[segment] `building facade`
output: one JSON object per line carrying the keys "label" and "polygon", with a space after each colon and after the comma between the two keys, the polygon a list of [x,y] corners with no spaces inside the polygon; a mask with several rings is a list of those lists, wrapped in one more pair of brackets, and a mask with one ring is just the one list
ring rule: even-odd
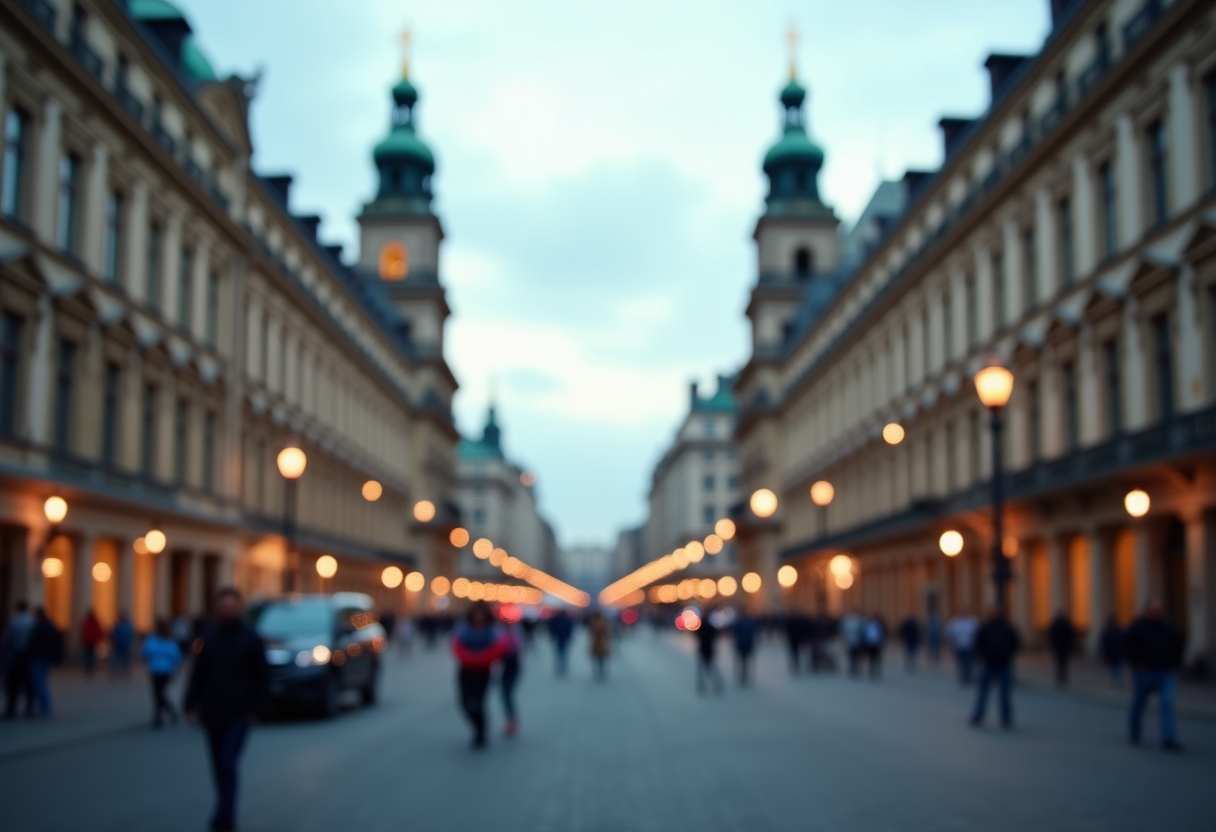
{"label": "building facade", "polygon": [[[766,606],[861,607],[892,617],[975,608],[993,599],[992,439],[971,379],[995,355],[1014,373],[1013,394],[1003,413],[1005,536],[999,545],[1014,576],[1006,603],[1022,632],[1037,640],[1056,611],[1065,611],[1093,645],[1108,615],[1126,622],[1153,596],[1187,634],[1189,661],[1211,660],[1216,643],[1216,482],[1216,8],[1198,0],[1052,0],[1052,30],[1037,56],[992,55],[987,62],[993,102],[980,118],[942,118],[943,167],[884,184],[830,279],[796,292],[771,276],[760,233],[760,275],[751,300],[754,352],[738,379],[740,471],[744,493],[767,487],[779,497],[776,513],[762,520],[745,504],[737,509],[742,560],[767,576],[786,563],[798,568],[797,582],[786,591],[767,581]],[[1123,498],[1132,488],[1147,491],[1152,506],[1142,518],[1129,517]],[[938,537],[948,529],[962,533],[962,553],[943,556]],[[831,482],[836,496],[825,509],[811,502],[810,485]],[[776,271],[798,275],[800,261],[785,248],[776,248]],[[837,582],[826,565],[838,553],[852,557],[852,572]],[[883,440],[889,423],[903,428],[898,445]],[[770,174],[769,213],[781,182]]]}
{"label": "building facade", "polygon": [[[6,615],[19,598],[45,604],[53,619],[71,632],[89,607],[108,625],[123,610],[145,631],[158,616],[198,614],[217,585],[233,583],[253,596],[288,590],[355,589],[375,593],[386,606],[406,602],[405,589],[381,581],[386,566],[437,573],[452,556],[447,539],[455,520],[455,431],[449,408],[457,384],[443,358],[444,291],[438,277],[441,226],[429,207],[434,158],[415,132],[416,91],[405,76],[393,91],[389,136],[374,150],[380,188],[360,217],[363,244],[355,267],[317,238],[319,218],[290,211],[290,176],[261,177],[252,172],[248,110],[256,85],[252,80],[216,75],[180,11],[164,0],[6,0],[0,4],[0,87],[6,138],[0,193],[0,605]],[[302,477],[289,484],[275,462],[286,446],[299,446],[308,461]],[[51,495],[67,500],[66,518],[51,524],[43,503]],[[336,558],[337,572],[323,579],[315,566],[322,554]],[[168,541],[161,552],[155,550],[153,528]]]}

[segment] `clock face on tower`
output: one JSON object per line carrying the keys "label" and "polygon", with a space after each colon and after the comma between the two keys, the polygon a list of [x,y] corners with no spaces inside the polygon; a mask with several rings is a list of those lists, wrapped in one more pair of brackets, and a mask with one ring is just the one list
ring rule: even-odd
{"label": "clock face on tower", "polygon": [[382,280],[391,281],[403,280],[408,276],[409,264],[408,249],[404,243],[396,240],[386,242],[381,246],[379,257],[379,275]]}

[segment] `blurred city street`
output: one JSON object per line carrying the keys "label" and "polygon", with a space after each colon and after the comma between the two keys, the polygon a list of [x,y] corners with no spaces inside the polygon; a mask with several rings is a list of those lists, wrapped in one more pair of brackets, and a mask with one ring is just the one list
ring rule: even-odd
{"label": "blurred city street", "polygon": [[[1018,730],[972,729],[965,722],[973,691],[960,689],[943,670],[908,675],[892,654],[879,682],[831,674],[790,678],[780,644],[768,643],[759,652],[756,687],[742,690],[733,681],[729,656],[719,663],[729,679],[723,696],[696,695],[692,639],[640,630],[619,644],[606,685],[593,682],[584,642],[576,639],[569,678],[555,679],[549,642],[540,638],[527,653],[520,693],[523,731],[514,739],[501,738],[502,720],[495,697],[490,749],[474,753],[454,703],[453,664],[445,649],[388,655],[380,705],[353,709],[330,721],[279,718],[254,730],[244,762],[241,808],[243,830],[554,830],[868,830],[1197,830],[1212,828],[1205,795],[1216,775],[1216,721],[1183,717],[1179,728],[1186,752],[1170,756],[1156,747],[1154,722],[1141,749],[1125,744],[1125,710],[1075,694],[1021,689],[1015,702]],[[212,797],[202,740],[197,731],[179,726],[154,733],[140,721],[147,698],[143,686],[97,679],[87,700],[74,689],[52,723],[0,724],[0,782],[4,783],[6,830],[203,830]],[[84,701],[103,703],[112,717],[72,712]],[[80,731],[81,739],[70,742],[51,731]]]}

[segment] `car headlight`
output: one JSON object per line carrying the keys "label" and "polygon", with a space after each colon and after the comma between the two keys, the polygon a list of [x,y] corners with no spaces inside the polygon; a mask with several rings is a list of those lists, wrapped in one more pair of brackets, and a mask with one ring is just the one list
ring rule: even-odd
{"label": "car headlight", "polygon": [[331,658],[331,652],[329,648],[324,645],[318,645],[311,650],[302,650],[297,653],[295,659],[295,663],[300,667],[307,667],[313,665],[322,665],[328,663]]}

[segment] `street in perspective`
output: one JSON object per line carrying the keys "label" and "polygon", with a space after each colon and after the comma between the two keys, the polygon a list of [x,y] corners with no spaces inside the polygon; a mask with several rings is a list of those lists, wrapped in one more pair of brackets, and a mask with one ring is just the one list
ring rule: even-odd
{"label": "street in perspective", "polygon": [[706,830],[1211,831],[1216,777],[1216,5],[1208,0],[966,0],[720,3],[247,0],[0,0],[0,663],[0,828],[20,832],[212,830]]}

